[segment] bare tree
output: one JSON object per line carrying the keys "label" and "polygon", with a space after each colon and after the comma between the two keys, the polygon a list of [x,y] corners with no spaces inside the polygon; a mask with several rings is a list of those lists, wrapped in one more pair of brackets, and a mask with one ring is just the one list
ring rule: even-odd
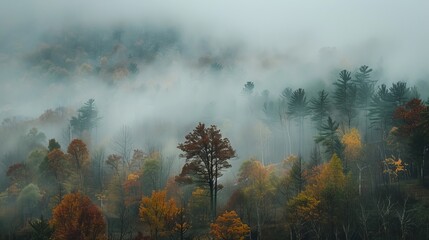
{"label": "bare tree", "polygon": [[113,143],[113,149],[122,159],[124,167],[128,167],[130,164],[131,159],[131,155],[133,148],[133,139],[131,134],[130,129],[128,126],[124,125],[121,130],[120,134],[116,137]]}
{"label": "bare tree", "polygon": [[401,239],[404,240],[406,239],[408,232],[413,224],[413,220],[411,214],[415,209],[408,209],[407,211],[407,206],[408,196],[405,200],[401,211],[396,211],[397,217],[400,223],[401,233]]}

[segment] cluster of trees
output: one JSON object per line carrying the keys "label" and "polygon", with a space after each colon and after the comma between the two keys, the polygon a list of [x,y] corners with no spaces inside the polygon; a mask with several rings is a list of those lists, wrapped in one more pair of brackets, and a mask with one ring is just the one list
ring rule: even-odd
{"label": "cluster of trees", "polygon": [[138,74],[142,65],[152,62],[157,59],[158,55],[166,54],[170,51],[178,51],[180,46],[178,34],[173,30],[169,29],[165,30],[123,28],[109,29],[99,28],[87,29],[76,27],[70,27],[63,32],[47,32],[39,41],[39,47],[30,53],[24,53],[26,62],[34,72],[44,79],[51,79],[57,81],[71,78],[75,76],[85,77],[90,76],[99,76],[109,82],[131,78]]}
{"label": "cluster of trees", "polygon": [[[65,149],[54,138],[45,143],[46,136],[35,128],[20,137],[20,153],[8,155],[0,196],[0,238],[9,239],[263,239],[397,239],[424,239],[429,231],[429,203],[424,199],[427,170],[427,154],[429,143],[429,103],[420,99],[417,89],[408,87],[406,82],[378,85],[371,75],[373,69],[362,65],[355,74],[343,69],[332,88],[319,91],[315,96],[307,96],[307,92],[301,88],[294,90],[286,88],[278,99],[273,99],[264,90],[261,110],[272,125],[278,123],[284,126],[289,136],[282,145],[290,151],[283,159],[273,160],[268,164],[257,158],[245,159],[238,163],[236,151],[228,138],[223,137],[216,125],[198,124],[177,147],[181,152],[181,171],[174,171],[172,159],[164,157],[162,152],[153,149],[146,152],[133,146],[129,128],[124,126],[118,139],[114,141],[111,153],[100,148],[93,136],[100,118],[94,100],[87,101],[69,121]],[[243,90],[245,98],[256,98],[255,83],[247,82]],[[2,125],[1,131],[19,128],[9,122]],[[236,174],[231,174],[235,161],[238,167]],[[296,150],[291,147],[292,136],[297,145]],[[309,133],[315,136],[309,141],[304,136]],[[315,147],[307,153],[308,145]]]}

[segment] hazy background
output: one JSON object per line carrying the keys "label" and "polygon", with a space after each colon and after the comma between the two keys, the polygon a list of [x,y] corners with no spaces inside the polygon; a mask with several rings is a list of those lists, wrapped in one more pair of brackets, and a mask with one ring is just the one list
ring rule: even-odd
{"label": "hazy background", "polygon": [[[426,100],[429,72],[427,57],[429,53],[428,1],[307,1],[153,1],[90,1],[28,0],[16,1],[2,0],[0,11],[0,119],[15,117],[22,119],[36,119],[46,110],[63,106],[77,109],[90,98],[95,98],[101,118],[97,132],[97,142],[108,145],[124,125],[131,127],[136,148],[158,145],[173,155],[177,153],[176,145],[199,122],[218,125],[226,137],[230,138],[240,158],[255,156],[262,158],[268,157],[270,162],[278,162],[288,150],[278,141],[285,136],[281,127],[268,127],[262,108],[261,92],[269,89],[270,99],[276,100],[284,87],[305,88],[310,96],[322,88],[330,89],[339,71],[345,68],[353,72],[361,65],[370,65],[379,83],[387,83],[405,80],[418,86],[421,94]],[[133,52],[130,47],[140,43],[139,32],[152,32],[141,37],[143,46],[147,40],[144,36],[169,36],[173,39],[155,51],[155,56],[149,61],[135,61],[140,71],[134,76],[108,82],[102,75],[70,73],[67,78],[49,79],[38,66],[39,62],[27,60],[46,46],[56,46],[59,40],[66,41],[68,32],[72,32],[75,40],[95,33],[94,39],[109,39],[120,31],[120,41],[108,60],[131,58]],[[102,50],[99,56],[91,57],[83,56],[81,62],[97,67],[105,54]],[[38,126],[50,138],[61,139],[62,131],[44,126]],[[243,86],[248,81],[254,81],[255,87],[252,98],[242,95]],[[314,131],[308,128],[309,137]]]}

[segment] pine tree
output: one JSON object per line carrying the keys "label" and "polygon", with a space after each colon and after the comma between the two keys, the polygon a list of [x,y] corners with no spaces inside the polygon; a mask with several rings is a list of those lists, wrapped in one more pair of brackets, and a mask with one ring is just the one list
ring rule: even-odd
{"label": "pine tree", "polygon": [[357,113],[355,104],[356,100],[356,94],[357,92],[355,84],[351,80],[351,73],[346,70],[342,70],[339,75],[341,77],[334,84],[336,87],[334,94],[334,98],[336,106],[339,111],[340,115],[344,118],[350,128],[352,119],[356,116]]}
{"label": "pine tree", "polygon": [[312,115],[311,119],[316,125],[317,129],[320,129],[323,122],[327,119],[330,114],[331,108],[330,102],[328,96],[330,95],[323,90],[318,92],[318,97],[316,98],[312,98],[310,101],[309,109],[311,110],[313,115]]}
{"label": "pine tree", "polygon": [[322,143],[322,144],[325,148],[325,153],[327,153],[328,157],[329,158],[336,154],[341,157],[343,147],[340,140],[338,136],[337,130],[340,124],[334,121],[333,121],[331,117],[328,117],[328,119],[326,123],[322,125],[320,134],[315,139],[316,143]]}

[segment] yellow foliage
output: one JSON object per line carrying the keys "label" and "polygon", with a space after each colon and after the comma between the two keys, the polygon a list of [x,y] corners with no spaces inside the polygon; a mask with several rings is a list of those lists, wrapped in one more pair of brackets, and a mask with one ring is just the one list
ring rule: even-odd
{"label": "yellow foliage", "polygon": [[154,191],[150,197],[144,197],[140,203],[139,214],[141,221],[148,225],[150,230],[151,236],[154,239],[158,239],[159,236],[169,236],[172,232],[175,218],[179,211],[176,205],[176,203],[173,199],[167,200],[166,197],[166,191],[164,190],[162,191]]}
{"label": "yellow foliage", "polygon": [[224,240],[243,240],[250,232],[250,227],[246,224],[243,223],[235,211],[231,211],[229,212],[227,211],[221,215],[216,219],[215,223],[210,224],[210,233],[215,239]]}
{"label": "yellow foliage", "polygon": [[138,180],[139,179],[139,175],[134,173],[130,173],[127,177],[128,182],[129,181],[133,181],[133,182]]}
{"label": "yellow foliage", "polygon": [[362,145],[360,136],[359,132],[356,128],[352,128],[347,133],[343,135],[342,140],[343,145],[345,146],[344,153],[347,159],[354,160],[355,160],[360,156],[362,149]]}
{"label": "yellow foliage", "polygon": [[403,161],[399,158],[396,160],[394,156],[390,156],[392,157],[387,158],[383,161],[384,165],[384,170],[383,172],[388,174],[390,178],[397,178],[399,174],[399,173],[407,171],[406,170],[406,168],[407,164],[402,162]]}
{"label": "yellow foliage", "polygon": [[302,192],[288,202],[288,208],[290,212],[289,213],[292,218],[291,220],[294,222],[299,221],[309,221],[316,220],[319,216],[320,215],[317,209],[318,205],[319,205],[320,201],[315,198],[316,197],[310,195],[308,191],[304,191],[306,192]]}

